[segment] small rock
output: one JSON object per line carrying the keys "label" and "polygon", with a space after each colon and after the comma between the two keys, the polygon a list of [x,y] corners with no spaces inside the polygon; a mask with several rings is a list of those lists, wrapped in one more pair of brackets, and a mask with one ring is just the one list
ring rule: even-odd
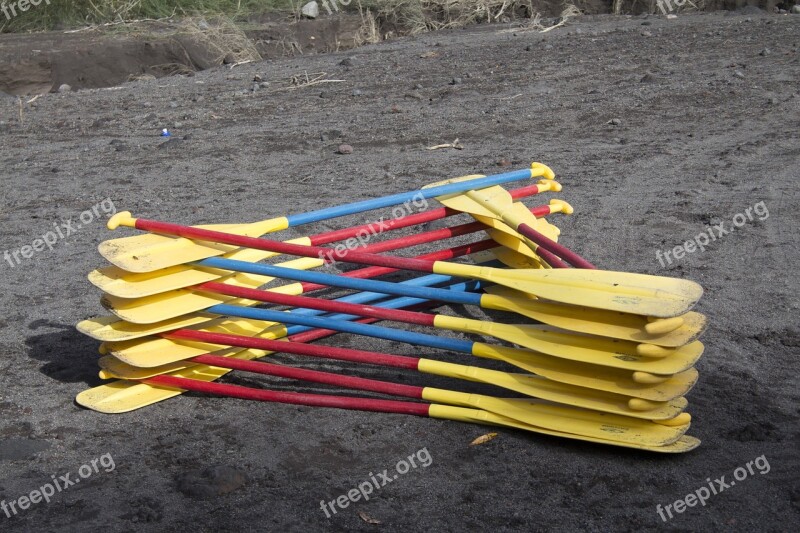
{"label": "small rock", "polygon": [[649,31],[646,30],[641,32],[641,35],[645,37],[652,37],[653,34]]}
{"label": "small rock", "polygon": [[640,80],[641,83],[652,83],[656,81],[657,81],[655,76],[654,76],[650,73],[646,73]]}
{"label": "small rock", "polygon": [[423,90],[423,88],[424,88],[422,84],[417,83],[414,87],[417,90]]}
{"label": "small rock", "polygon": [[204,96],[200,95],[193,97],[192,100],[194,102],[201,102],[205,100]]}
{"label": "small rock", "polygon": [[71,91],[72,87],[68,84],[64,83],[66,84],[61,84],[58,89],[59,94],[60,93],[66,93]]}
{"label": "small rock", "polygon": [[740,70],[736,70],[733,75],[739,78],[745,78],[745,77],[744,73]]}
{"label": "small rock", "polygon": [[532,51],[533,49],[532,45],[528,45],[525,47],[525,51]]}
{"label": "small rock", "polygon": [[319,95],[319,98],[323,98],[323,99],[328,97],[328,93],[325,91],[321,91]]}
{"label": "small rock", "polygon": [[270,84],[269,82],[260,82],[259,85],[262,88],[269,88]]}
{"label": "small rock", "polygon": [[502,167],[507,167],[512,165],[511,161],[506,158],[503,158],[498,161],[497,162],[497,166]]}
{"label": "small rock", "polygon": [[767,101],[772,105],[776,105],[780,102],[779,101],[776,97],[772,97]]}
{"label": "small rock", "polygon": [[353,148],[351,145],[347,144],[340,144],[337,150],[337,153],[344,155],[352,154],[353,152]]}
{"label": "small rock", "polygon": [[462,83],[462,79],[458,77],[456,77],[451,80],[450,85],[456,85]]}
{"label": "small rock", "polygon": [[317,1],[312,1],[302,6],[301,11],[302,15],[307,18],[314,19],[319,16],[319,7]]}
{"label": "small rock", "polygon": [[621,119],[617,118],[611,118],[607,123],[607,124],[615,126],[621,125],[622,123]]}
{"label": "small rock", "polygon": [[358,89],[354,89],[352,92],[352,95],[355,96],[360,96],[362,95],[362,91]]}
{"label": "small rock", "polygon": [[669,14],[665,17],[668,19],[676,19],[679,17],[675,14]]}
{"label": "small rock", "polygon": [[553,45],[548,43],[544,45],[544,49],[549,50],[553,48]]}
{"label": "small rock", "polygon": [[169,105],[171,108],[175,108],[179,107],[179,104],[177,102],[173,101],[172,100],[169,104]]}
{"label": "small rock", "polygon": [[258,83],[253,83],[252,88],[252,92],[256,92],[259,90],[260,86],[260,84]]}
{"label": "small rock", "polygon": [[352,57],[348,57],[339,62],[339,66],[350,67],[353,65],[353,59]]}
{"label": "small rock", "polygon": [[768,56],[771,52],[771,50],[767,48],[766,48],[759,52],[760,57],[761,56]]}

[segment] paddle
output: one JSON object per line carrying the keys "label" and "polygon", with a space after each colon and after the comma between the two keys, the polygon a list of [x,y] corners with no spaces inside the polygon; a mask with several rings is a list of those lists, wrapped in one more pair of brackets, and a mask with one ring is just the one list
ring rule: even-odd
{"label": "paddle", "polygon": [[[499,220],[532,241],[535,245],[544,249],[571,263],[574,267],[592,269],[596,268],[593,264],[581,257],[564,246],[553,241],[534,228],[539,224],[538,220],[530,215],[525,209],[520,209],[518,204],[514,204],[512,196],[504,189],[498,185],[480,190],[468,190],[460,193],[437,196],[436,199],[446,207],[471,214],[478,217]],[[465,181],[462,177],[430,185],[433,187]]]}
{"label": "paddle", "polygon": [[[685,394],[696,382],[697,372],[692,368],[671,376],[659,376],[641,372],[631,373],[584,363],[577,363],[509,348],[487,345],[480,345],[476,348],[485,352],[484,356],[509,361],[529,371],[560,382],[657,401],[666,401]],[[287,328],[277,323],[224,320],[210,326],[204,325],[202,331],[183,329],[171,332],[170,339],[141,340],[136,342],[108,343],[106,348],[136,366],[154,369],[158,373],[174,370],[166,367],[178,361],[189,359],[215,349],[213,345],[178,340],[175,336],[179,333],[194,335],[196,340],[202,340],[201,334],[234,333],[239,336],[231,338],[249,347],[251,342],[260,341],[266,338],[276,339],[303,331],[309,328],[295,325]],[[400,298],[378,303],[381,308],[394,309],[418,305],[425,300],[409,298]],[[369,296],[381,297],[376,293],[361,293],[337,299],[343,302],[369,302]],[[471,285],[479,282],[452,285],[447,288],[453,291],[475,290]],[[326,316],[329,320],[352,320],[357,317],[350,314]],[[296,309],[289,312],[305,315],[315,315],[321,312],[308,309]],[[209,343],[221,337],[204,337]],[[418,286],[426,279],[436,275],[418,279]]]}
{"label": "paddle", "polygon": [[[665,318],[677,316],[689,310],[702,295],[702,288],[696,283],[686,280],[621,272],[575,269],[535,270],[505,270],[444,262],[384,256],[361,252],[345,251],[336,259],[349,262],[478,279],[506,286],[552,300],[571,304]],[[121,224],[142,230],[226,243],[307,257],[325,256],[335,252],[325,248],[299,245],[235,235],[149,220],[133,218],[129,212],[120,212],[108,220],[108,227],[113,230]]]}
{"label": "paddle", "polygon": [[[559,432],[559,436],[580,439],[584,437],[602,440],[609,444],[623,443],[640,447],[656,447],[667,446],[678,441],[688,429],[689,424],[672,426],[610,414],[598,414],[590,411],[561,406],[531,403],[531,410],[535,412],[537,422],[535,426],[521,423],[499,415],[484,418],[481,422],[496,423],[533,431],[540,429]],[[462,412],[455,408],[435,404],[291,392],[283,392],[232,385],[206,382],[170,376],[158,376],[143,381],[148,384],[179,388],[203,393],[254,400],[318,407],[334,407],[344,409],[413,415],[460,420],[475,414]]]}
{"label": "paddle", "polygon": [[[210,325],[223,321],[209,313],[199,313],[184,316],[151,324],[136,324],[119,319],[115,316],[93,318],[82,321],[76,326],[79,331],[98,340],[112,342],[126,341],[184,327],[206,323]],[[399,283],[403,285],[423,287],[441,284],[454,281],[452,277],[433,274],[405,280]],[[352,303],[369,303],[389,296],[383,293],[369,292],[360,292],[337,299]],[[468,285],[476,290],[486,285],[481,282],[469,282],[451,286],[448,290],[467,290]],[[494,261],[490,254],[484,251],[473,255],[479,263]],[[298,286],[298,291],[315,290],[321,286],[310,284],[303,284]],[[473,246],[469,245],[465,247],[459,247],[448,250],[457,253],[469,253]],[[321,314],[311,310],[296,310],[295,312],[311,314]],[[360,271],[353,271],[348,275],[357,275]],[[429,301],[425,299],[417,301],[420,303]],[[250,301],[254,306],[259,302]],[[286,288],[281,290],[289,292]],[[296,327],[304,329],[301,325]]]}
{"label": "paddle", "polygon": [[[412,202],[421,203],[423,208],[426,200],[442,194],[447,194],[471,188],[477,188],[542,176],[546,173],[544,165],[535,163],[530,168],[505,173],[465,182],[396,194],[327,208],[300,214],[291,215],[240,226],[224,225],[223,230],[240,235],[257,236],[297,226],[405,203],[406,210],[410,211]],[[231,247],[213,243],[197,243],[181,239],[177,240],[159,236],[146,235],[106,241],[99,246],[100,253],[112,263],[129,272],[147,272],[195,261],[232,251]]]}
{"label": "paddle", "polygon": [[[566,339],[568,334],[534,325],[512,325],[464,318],[388,309],[365,305],[355,305],[350,303],[283,294],[275,292],[230,287],[217,283],[211,282],[196,287],[202,291],[208,290],[215,292],[275,304],[314,309],[329,312],[336,312],[433,327],[455,331],[490,336],[537,351],[542,351],[541,340],[556,343],[551,338]],[[672,356],[683,350],[688,352],[688,347],[678,348],[668,348],[589,337],[578,337],[583,339],[595,349],[619,353],[634,352],[642,356],[659,358]],[[417,290],[404,287],[402,291],[409,290],[405,296],[416,296],[412,292],[426,293],[435,300],[434,296],[444,289],[426,288]],[[700,341],[695,341],[693,348],[701,349]],[[460,296],[470,293],[448,292]]]}
{"label": "paddle", "polygon": [[[415,361],[422,372],[455,377],[469,376],[470,381],[494,384],[525,395],[560,404],[567,405],[646,420],[667,421],[669,425],[682,425],[690,420],[688,413],[679,417],[689,403],[683,397],[674,401],[656,403],[563,384],[532,376],[500,373],[480,368],[409,358],[409,362],[404,367],[411,369]],[[530,424],[536,424],[535,414],[528,409],[531,404],[529,399],[502,399],[488,396],[427,387],[419,387],[284,366],[265,362],[245,361],[210,355],[201,355],[191,361],[224,368],[280,377],[315,382],[420,399],[438,403],[479,408]],[[127,369],[123,365],[121,374],[114,368],[121,365],[107,360],[101,364],[109,376],[131,379],[125,375]],[[279,345],[286,341],[272,341]],[[305,348],[314,345],[299,345]]]}
{"label": "paddle", "polygon": [[[125,298],[133,298],[147,296],[215,280],[221,281],[230,277],[231,273],[205,268],[198,268],[187,265],[175,266],[148,273],[131,273],[113,265],[92,271],[89,275],[89,281],[108,294]],[[326,232],[290,240],[291,243],[317,246],[350,239],[346,244],[364,244],[376,235],[453,216],[462,213],[446,208],[440,208],[385,220],[380,220],[359,226]],[[280,254],[249,249],[239,249],[221,256],[226,258],[254,262],[258,262]],[[551,200],[550,205],[532,208],[531,212],[538,217],[563,211],[568,204],[560,200]],[[515,198],[522,198],[537,194],[546,189],[541,183],[512,190],[510,194]]]}
{"label": "paddle", "polygon": [[[591,365],[581,368],[579,364],[528,353],[524,369],[557,381],[622,394],[663,401],[685,394],[696,381],[696,371],[691,369],[673,377],[662,377],[639,372],[632,375]],[[159,367],[159,373],[171,370],[160,370],[169,361],[177,361],[205,353],[206,346],[186,345],[162,339],[137,343],[109,344],[112,349],[121,351],[134,358],[142,364]],[[303,326],[291,326],[287,328],[277,324],[260,322],[256,325],[248,321],[219,320],[202,327],[210,333],[232,331],[240,335],[246,332],[250,336],[272,335],[276,338],[306,330]],[[427,300],[406,297],[382,302],[378,305],[383,308],[396,309],[420,304]],[[372,292],[363,292],[336,299],[341,302],[356,303],[366,303],[386,295]],[[452,280],[447,276],[431,275],[405,281],[403,285],[426,286]],[[471,291],[480,287],[480,281],[452,285],[446,288],[451,291]],[[184,327],[180,323],[172,322],[151,332],[158,333]],[[84,330],[96,320],[82,322],[78,328],[87,333],[102,338],[96,334],[104,325],[93,332]],[[316,316],[322,312],[308,309],[296,309],[289,312]],[[356,316],[348,314],[328,316],[327,319],[352,320]],[[149,357],[149,363],[142,363],[141,357]],[[658,384],[657,388],[650,388],[651,384]],[[143,331],[136,331],[140,337]]]}
{"label": "paddle", "polygon": [[[536,346],[539,352],[565,359],[622,369],[657,374],[671,375],[691,368],[702,354],[703,344],[697,341],[677,349],[668,357],[658,358],[645,357],[638,353],[636,344],[623,341],[606,341],[580,335],[543,330],[526,341],[527,346]],[[517,367],[528,370],[526,359],[530,351],[463,340],[447,338],[377,326],[357,324],[344,321],[264,309],[243,308],[224,304],[216,307],[221,314],[251,319],[287,323],[329,329],[423,346],[502,360]],[[163,354],[163,346],[156,349],[142,342],[132,341],[132,343],[110,343],[109,348],[115,356],[135,366],[152,366],[154,360],[163,365],[163,358],[185,358],[177,347],[168,354]],[[192,352],[191,356],[200,355]]]}
{"label": "paddle", "polygon": [[[335,347],[308,345],[294,340],[298,335],[292,335],[283,340],[209,332],[190,329],[181,329],[163,335],[170,340],[185,340],[263,350],[268,354],[280,351],[288,353],[401,368],[412,368],[421,372],[486,383],[536,397],[528,383],[533,380],[534,385],[541,380],[530,375],[509,373],[425,359],[375,352]],[[651,402],[669,402],[686,394],[694,384],[696,377],[694,369],[675,376],[664,382],[656,385],[640,384],[633,380],[630,373],[583,363],[567,362],[554,358],[532,355],[529,365],[531,369],[535,366],[536,374],[555,382],[612,393],[619,401],[623,397],[638,398],[647,402],[626,400],[628,407],[637,410],[653,409]],[[207,355],[202,354],[182,361],[167,362],[172,358],[162,357],[158,366],[142,367],[130,365],[112,356],[105,356],[100,359],[100,367],[109,372],[104,378],[115,377],[129,379],[140,379],[184,369],[193,363],[208,362],[197,358]],[[368,323],[378,319],[359,319],[359,323]]]}
{"label": "paddle", "polygon": [[[118,313],[120,317],[131,322],[140,322],[135,316],[144,316],[151,322],[163,321],[184,314],[200,310],[225,300],[213,299],[185,291],[172,291],[159,297],[153,294],[151,298],[136,300],[106,294],[104,301],[106,306],[123,312]],[[415,235],[369,244],[363,249],[373,252],[389,251],[476,232],[484,228],[479,222],[425,232]],[[255,288],[272,281],[273,277],[251,276],[226,272],[227,276],[223,281],[227,284]],[[306,259],[289,264],[295,268],[313,268],[324,264],[323,258],[315,260]],[[549,206],[540,206],[532,209],[542,215],[555,212],[564,207],[559,203]],[[379,272],[386,273],[393,272],[395,269],[382,269],[380,267],[355,271],[365,275],[377,276]],[[221,274],[221,270],[205,267],[193,269],[197,272],[208,271]],[[427,255],[422,258],[445,259],[454,257],[449,255]],[[169,299],[169,306],[162,305],[162,299]],[[202,262],[197,266],[203,266]]]}
{"label": "paddle", "polygon": [[[457,293],[440,289],[421,289],[394,283],[370,280],[352,279],[348,276],[338,276],[317,272],[307,272],[271,265],[255,264],[219,258],[209,258],[203,262],[211,266],[265,276],[271,276],[336,287],[437,300],[466,305],[477,305],[484,308],[514,312],[553,326],[573,331],[610,336],[621,335],[623,339],[644,341],[651,344],[640,348],[641,354],[653,357],[669,355],[669,349],[656,348],[656,345],[673,345],[687,338],[688,327],[675,335],[670,334],[652,335],[645,328],[650,325],[645,318],[611,312],[550,303],[528,298],[511,298],[498,294],[481,294]],[[202,310],[199,306],[186,307],[170,297],[131,302],[104,298],[104,302],[115,314],[131,322],[138,323],[145,321],[155,322],[170,319],[187,313]],[[221,284],[213,282],[195,287],[200,291],[258,300],[263,291]],[[284,293],[299,293],[308,292],[308,287],[294,287],[290,285],[280,289]],[[210,304],[225,299],[209,295],[205,300]],[[224,314],[218,307],[206,307],[209,312]],[[607,324],[621,323],[622,328],[605,328]],[[683,320],[678,320],[672,327],[683,325]],[[198,296],[195,300],[199,303],[203,302],[203,296]]]}
{"label": "paddle", "polygon": [[[104,413],[123,413],[139,408],[136,396],[143,396],[144,389],[162,389],[168,394],[180,393],[187,390],[220,396],[312,406],[329,407],[391,413],[399,413],[479,424],[490,424],[572,439],[663,453],[683,453],[694,449],[701,444],[696,438],[684,435],[673,441],[671,437],[662,446],[653,446],[619,440],[610,440],[629,433],[637,434],[630,424],[634,419],[627,420],[623,416],[620,424],[609,414],[602,418],[610,423],[602,430],[604,438],[596,438],[577,433],[570,433],[529,425],[479,409],[471,409],[433,404],[425,404],[387,400],[377,400],[285,392],[275,393],[261,389],[251,389],[241,386],[207,382],[171,376],[158,376],[143,383],[131,382],[119,382],[113,389],[90,389],[79,394],[75,400],[82,406]],[[586,427],[585,412],[550,406],[549,414],[565,426],[581,431]],[[681,426],[676,432],[685,431]],[[110,395],[113,401],[105,401]]]}

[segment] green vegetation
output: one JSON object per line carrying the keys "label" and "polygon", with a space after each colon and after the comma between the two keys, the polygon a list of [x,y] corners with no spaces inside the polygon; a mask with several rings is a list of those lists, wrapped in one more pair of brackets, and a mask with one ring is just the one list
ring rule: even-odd
{"label": "green vegetation", "polygon": [[[297,9],[299,2],[290,0],[42,0],[38,6],[29,5],[27,11],[21,11],[18,7],[19,0],[0,0],[0,4],[7,4],[8,16],[0,10],[0,32],[18,32],[50,30],[139,19],[156,19],[174,16],[201,15],[222,15],[236,19],[250,15],[282,9],[287,10]],[[8,6],[14,6],[13,12]]]}

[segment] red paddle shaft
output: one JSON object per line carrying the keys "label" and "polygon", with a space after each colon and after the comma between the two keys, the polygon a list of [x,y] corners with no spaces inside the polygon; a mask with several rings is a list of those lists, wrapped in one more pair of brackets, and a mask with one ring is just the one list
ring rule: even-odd
{"label": "red paddle shaft", "polygon": [[[399,217],[385,221],[381,220],[355,227],[330,231],[309,237],[311,244],[317,246],[360,236],[372,235],[386,231],[408,227],[433,221],[460,214],[462,212],[446,208],[438,208],[423,212]],[[531,185],[509,191],[513,199],[528,197],[539,193],[538,185]],[[542,216],[536,213],[537,217]]]}
{"label": "red paddle shaft", "polygon": [[336,254],[344,261],[360,264],[433,273],[434,261],[419,259],[385,256],[369,253],[346,250],[340,253],[336,250],[315,246],[307,246],[281,242],[272,240],[230,234],[221,232],[145,219],[135,219],[134,227],[141,230],[178,236],[193,239],[209,241],[303,257],[323,257]]}
{"label": "red paddle shaft", "polygon": [[[418,370],[419,358],[330,346],[325,346],[301,343],[296,335],[289,337],[290,340],[277,340],[239,335],[208,332],[190,329],[181,329],[161,335],[165,338],[176,340],[189,340],[221,345],[286,353],[352,362],[365,363],[414,370]],[[194,357],[191,361],[196,362],[203,362]]]}
{"label": "red paddle shaft", "polygon": [[239,298],[243,298],[280,305],[312,309],[328,312],[353,315],[427,326],[434,326],[436,315],[402,310],[384,308],[363,304],[356,304],[308,297],[283,294],[254,289],[233,286],[215,282],[209,282],[195,287],[199,290],[207,290]]}
{"label": "red paddle shaft", "polygon": [[221,396],[233,397],[242,399],[310,406],[317,407],[332,407],[344,409],[391,413],[408,414],[420,416],[429,416],[429,404],[388,400],[370,399],[289,392],[280,392],[212,382],[206,382],[172,376],[156,376],[141,381],[148,384],[187,390]]}
{"label": "red paddle shaft", "polygon": [[551,252],[559,256],[577,268],[592,269],[596,269],[597,267],[576,253],[570,250],[564,246],[552,240],[526,224],[522,223],[516,228],[522,235],[530,239],[539,246],[539,254],[549,263],[554,266],[546,257],[547,256],[540,253],[546,247],[548,252]]}

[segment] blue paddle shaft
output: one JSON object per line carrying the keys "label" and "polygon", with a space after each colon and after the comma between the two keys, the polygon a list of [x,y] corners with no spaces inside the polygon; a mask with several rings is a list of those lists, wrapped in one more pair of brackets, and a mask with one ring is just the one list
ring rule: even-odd
{"label": "blue paddle shaft", "polygon": [[467,181],[454,183],[372,199],[332,207],[301,214],[290,215],[286,217],[288,221],[288,227],[292,227],[362,212],[401,204],[408,202],[420,201],[442,195],[463,192],[467,190],[484,188],[495,185],[531,178],[531,169],[524,169]]}
{"label": "blue paddle shaft", "polygon": [[418,345],[470,354],[472,353],[473,342],[447,338],[372,325],[312,316],[306,316],[271,310],[219,304],[209,308],[208,311],[218,314],[258,320],[273,321],[326,329]]}
{"label": "blue paddle shaft", "polygon": [[481,295],[468,293],[459,293],[451,291],[426,287],[414,287],[396,283],[373,280],[350,278],[318,272],[300,270],[272,265],[261,264],[214,257],[202,260],[197,265],[266,276],[270,276],[349,289],[374,292],[460,304],[473,305],[481,305]]}

